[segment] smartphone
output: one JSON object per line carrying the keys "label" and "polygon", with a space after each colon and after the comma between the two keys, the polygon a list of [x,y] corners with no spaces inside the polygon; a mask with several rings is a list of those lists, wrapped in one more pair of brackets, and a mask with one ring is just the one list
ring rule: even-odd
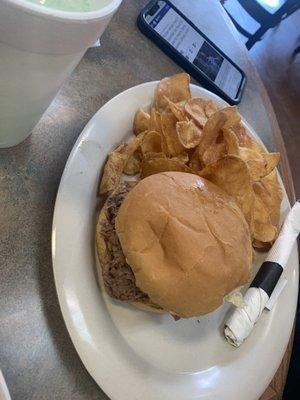
{"label": "smartphone", "polygon": [[168,0],[152,0],[140,13],[137,22],[139,29],[156,44],[179,65],[205,87],[218,95],[231,104],[239,104],[246,82],[246,76],[244,72],[209,39]]}

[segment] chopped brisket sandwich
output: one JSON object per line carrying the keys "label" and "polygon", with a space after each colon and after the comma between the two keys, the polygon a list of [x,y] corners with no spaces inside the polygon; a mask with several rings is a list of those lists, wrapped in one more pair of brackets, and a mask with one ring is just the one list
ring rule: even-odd
{"label": "chopped brisket sandwich", "polygon": [[194,174],[179,172],[163,172],[148,177],[138,182],[124,182],[109,196],[100,213],[96,230],[97,251],[100,263],[99,277],[109,295],[118,300],[129,302],[145,310],[170,313],[174,316],[185,318],[209,313],[221,305],[224,297],[249,280],[252,266],[252,249],[249,229],[242,213],[234,200],[214,184]]}

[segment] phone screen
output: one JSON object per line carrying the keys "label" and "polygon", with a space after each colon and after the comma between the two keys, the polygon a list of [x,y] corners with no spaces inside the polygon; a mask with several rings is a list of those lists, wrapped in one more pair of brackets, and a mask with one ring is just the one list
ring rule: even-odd
{"label": "phone screen", "polygon": [[145,17],[148,24],[174,48],[211,80],[224,92],[232,99],[236,98],[243,77],[240,71],[225,58],[213,47],[183,18],[165,1],[158,1],[148,12]]}

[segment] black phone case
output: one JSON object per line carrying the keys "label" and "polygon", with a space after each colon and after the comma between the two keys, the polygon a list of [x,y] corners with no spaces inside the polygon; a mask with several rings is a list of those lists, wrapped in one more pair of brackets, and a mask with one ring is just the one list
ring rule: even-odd
{"label": "black phone case", "polygon": [[225,93],[212,81],[203,73],[196,68],[192,63],[188,62],[184,56],[182,56],[180,52],[170,46],[168,42],[162,37],[152,28],[148,24],[145,20],[144,16],[157,2],[157,0],[152,0],[142,9],[138,17],[137,22],[138,27],[141,31],[145,35],[160,47],[161,50],[167,54],[170,58],[204,86],[206,88],[217,94],[230,104],[235,105],[240,102],[247,78],[244,72],[225,54],[183,14],[168,0],[163,0],[168,4],[191,26],[215,49],[235,67],[242,75],[242,80],[237,93],[237,97],[234,99],[231,98]]}

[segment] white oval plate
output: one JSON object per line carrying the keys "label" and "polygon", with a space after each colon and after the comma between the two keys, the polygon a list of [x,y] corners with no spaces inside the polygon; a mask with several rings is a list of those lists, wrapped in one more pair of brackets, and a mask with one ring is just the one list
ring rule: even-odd
{"label": "white oval plate", "polygon": [[[230,399],[256,400],[270,382],[283,356],[291,331],[296,308],[298,273],[298,254],[295,246],[285,273],[288,283],[273,310],[265,313],[246,342],[238,349],[233,348],[223,339],[222,331],[229,305],[224,305],[214,312],[201,318],[175,321],[169,316],[146,313],[125,304],[112,300],[99,289],[95,276],[96,258],[94,248],[94,230],[96,221],[98,200],[96,196],[100,171],[109,152],[130,135],[133,117],[137,108],[151,103],[156,82],[150,82],[132,88],[118,95],[101,108],[89,122],[78,139],[67,162],[58,191],[55,208],[53,226],[52,251],[55,280],[62,313],[72,340],[85,366],[91,375],[112,400],[143,399],[147,400]],[[227,105],[224,101],[202,88],[192,85],[192,94],[213,100],[220,106]],[[282,217],[290,207],[285,194],[282,206]],[[256,259],[256,269],[263,259],[261,254]],[[257,138],[252,129],[247,125],[250,132]]]}

